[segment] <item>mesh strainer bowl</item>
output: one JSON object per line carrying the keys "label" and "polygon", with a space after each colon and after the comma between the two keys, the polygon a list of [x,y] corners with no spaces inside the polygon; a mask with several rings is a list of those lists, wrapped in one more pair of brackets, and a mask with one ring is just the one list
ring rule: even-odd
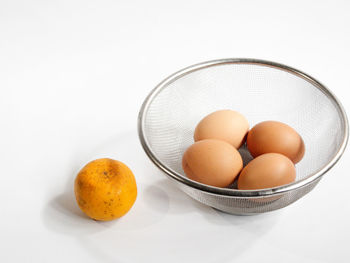
{"label": "mesh strainer bowl", "polygon": [[[286,206],[294,202],[312,190],[328,170],[338,161],[345,149],[348,138],[348,124],[345,112],[340,103],[330,91],[318,81],[303,72],[287,66],[272,62],[253,59],[223,59],[201,63],[191,66],[177,72],[165,79],[151,92],[142,105],[139,116],[138,125],[139,136],[143,147],[146,153],[156,166],[160,168],[182,190],[193,198],[205,204],[225,212],[244,215],[261,213],[278,209]],[[259,190],[241,190],[208,186],[188,179],[184,173],[181,166],[182,156],[187,147],[193,143],[193,133],[196,125],[205,115],[220,109],[231,109],[241,112],[249,121],[251,127],[257,123],[266,120],[276,120],[286,123],[298,131],[304,140],[306,149],[304,158],[296,165],[297,177],[295,182],[283,186]],[[249,154],[242,149],[243,156],[246,162],[249,158]]]}

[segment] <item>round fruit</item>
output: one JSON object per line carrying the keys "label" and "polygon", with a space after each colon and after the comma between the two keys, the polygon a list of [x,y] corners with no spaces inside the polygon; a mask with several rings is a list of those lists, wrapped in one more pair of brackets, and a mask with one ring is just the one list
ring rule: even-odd
{"label": "round fruit", "polygon": [[108,221],[118,218],[126,214],[134,204],[137,196],[137,188],[135,179],[132,172],[124,163],[107,158],[103,158],[92,161],[82,168],[76,177],[74,189],[77,202],[82,211],[88,216],[96,220]]}

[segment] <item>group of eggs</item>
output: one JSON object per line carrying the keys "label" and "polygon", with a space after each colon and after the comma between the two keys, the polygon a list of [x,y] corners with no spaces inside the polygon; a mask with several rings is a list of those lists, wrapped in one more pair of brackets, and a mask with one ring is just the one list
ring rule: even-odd
{"label": "group of eggs", "polygon": [[[295,164],[299,162],[304,156],[305,148],[303,140],[299,134],[291,127],[283,123],[275,121],[266,121],[256,124],[253,128],[249,130],[249,124],[247,120],[243,115],[236,111],[230,110],[220,110],[210,114],[202,119],[196,127],[194,134],[194,139],[195,143],[188,147],[183,156],[182,163],[183,170],[189,179],[208,185],[218,187],[229,187],[235,180],[238,176],[237,188],[243,190],[252,190],[268,188],[279,186],[293,182],[296,177]],[[254,158],[244,168],[242,158],[238,150],[245,143],[250,153]]]}

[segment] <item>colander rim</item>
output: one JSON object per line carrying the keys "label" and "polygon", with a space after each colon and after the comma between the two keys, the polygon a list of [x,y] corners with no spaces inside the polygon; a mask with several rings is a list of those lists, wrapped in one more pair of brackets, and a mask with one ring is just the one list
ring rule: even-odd
{"label": "colander rim", "polygon": [[[138,117],[138,133],[141,144],[146,154],[155,165],[167,175],[171,178],[185,185],[210,194],[223,196],[246,197],[257,197],[277,195],[303,187],[313,182],[322,176],[336,164],[344,152],[347,145],[349,134],[348,120],[343,106],[333,93],[317,80],[309,75],[299,70],[289,66],[271,61],[248,58],[226,58],[207,61],[195,64],[182,69],[172,74],[159,83],[149,94],[145,99],[140,109]],[[206,185],[192,180],[178,173],[161,162],[151,148],[145,135],[145,119],[147,110],[159,92],[178,79],[193,72],[207,68],[227,64],[256,64],[262,66],[272,67],[284,71],[288,72],[304,79],[323,92],[332,102],[340,115],[341,123],[344,128],[342,141],[339,148],[329,162],[315,172],[300,180],[282,186],[270,188],[254,190],[242,190],[227,188],[222,188]]]}

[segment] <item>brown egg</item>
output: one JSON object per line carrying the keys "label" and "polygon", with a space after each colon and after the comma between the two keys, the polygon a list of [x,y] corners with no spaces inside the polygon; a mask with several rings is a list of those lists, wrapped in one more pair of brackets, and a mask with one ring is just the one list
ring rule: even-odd
{"label": "brown egg", "polygon": [[225,141],[231,144],[237,149],[243,144],[247,133],[249,129],[249,124],[247,120],[243,115],[236,111],[228,110],[219,110],[208,115],[202,119],[196,127],[194,135],[194,140],[198,141],[206,139],[216,139]]}
{"label": "brown egg", "polygon": [[279,153],[284,155],[291,159],[293,163],[298,163],[302,159],[304,155],[305,149],[304,143],[301,137],[294,129],[287,125],[283,123],[275,121],[264,121],[254,126],[249,132],[247,138],[247,146],[252,156],[256,157],[262,154],[269,153]]}
{"label": "brown egg", "polygon": [[231,145],[223,141],[210,139],[206,139],[195,143],[186,150],[183,156],[182,163],[183,169],[188,178],[204,184],[219,187],[226,187],[232,183],[243,167],[243,161],[238,151]]}
{"label": "brown egg", "polygon": [[294,165],[290,159],[283,155],[276,153],[268,153],[259,156],[251,161],[248,165],[244,167],[238,179],[238,189],[245,190],[252,190],[268,188],[279,186],[290,183],[294,181],[296,176],[296,171]]}

